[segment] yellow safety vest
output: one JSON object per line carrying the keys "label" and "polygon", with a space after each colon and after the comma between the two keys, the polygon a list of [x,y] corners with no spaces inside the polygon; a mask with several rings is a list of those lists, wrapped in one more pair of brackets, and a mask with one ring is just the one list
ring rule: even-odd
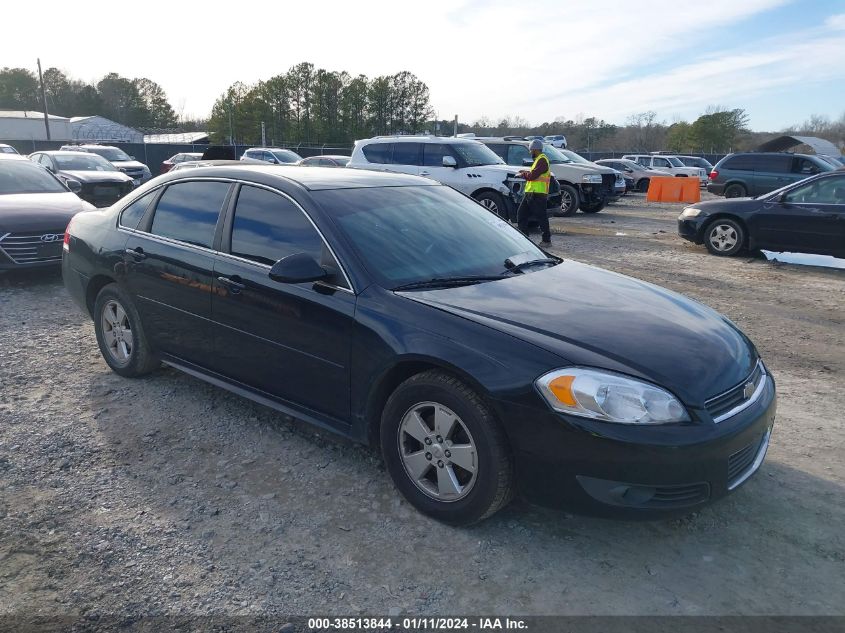
{"label": "yellow safety vest", "polygon": [[531,168],[531,172],[536,168],[539,160],[545,159],[547,164],[547,171],[539,176],[538,180],[530,180],[526,181],[524,190],[526,194],[530,193],[539,194],[544,194],[548,195],[550,187],[551,176],[550,167],[550,162],[545,154],[541,153],[536,158]]}

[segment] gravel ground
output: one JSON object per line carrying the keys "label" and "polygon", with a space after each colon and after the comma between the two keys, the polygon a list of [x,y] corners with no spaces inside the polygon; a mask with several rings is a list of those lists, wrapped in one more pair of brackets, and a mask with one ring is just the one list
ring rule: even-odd
{"label": "gravel ground", "polygon": [[0,279],[0,614],[66,614],[94,619],[102,615],[498,613],[534,614],[842,614],[845,567],[843,486],[845,431],[845,271],[773,263],[757,258],[721,259],[679,239],[674,231],[679,206],[647,204],[635,195],[596,215],[554,220],[554,252],[680,290],[726,314],[752,337],[779,382],[779,415],[767,461],[759,473],[731,497],[682,520],[650,523],[611,522],[540,509],[517,502],[485,523],[468,529],[445,527],[418,514],[397,496],[378,458],[367,449],[327,437],[267,409],[167,368],[143,380],[125,380],[110,372],[98,353],[91,323],[71,302],[56,273],[6,275]]}

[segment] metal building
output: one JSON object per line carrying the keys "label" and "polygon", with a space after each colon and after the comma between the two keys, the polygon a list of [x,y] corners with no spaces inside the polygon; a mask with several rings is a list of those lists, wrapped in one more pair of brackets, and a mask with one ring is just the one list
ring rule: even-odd
{"label": "metal building", "polygon": [[[42,141],[47,140],[47,136],[43,112],[36,111],[0,110],[0,141]],[[67,118],[49,114],[49,120],[51,139],[55,141],[68,141],[72,139],[71,132],[71,120]]]}

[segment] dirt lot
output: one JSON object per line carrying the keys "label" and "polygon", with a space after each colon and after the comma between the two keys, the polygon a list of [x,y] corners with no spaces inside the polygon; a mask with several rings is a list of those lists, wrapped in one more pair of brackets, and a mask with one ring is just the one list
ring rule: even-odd
{"label": "dirt lot", "polygon": [[56,274],[26,274],[0,279],[0,613],[104,615],[218,613],[316,614],[397,613],[632,614],[842,614],[845,571],[845,466],[845,271],[777,264],[754,258],[720,259],[677,238],[674,224],[680,207],[644,204],[639,195],[595,215],[553,221],[568,232],[553,239],[556,253],[680,290],[728,315],[754,340],[779,383],[779,414],[768,459],[759,473],[732,497],[683,520],[653,523],[611,523],[517,504],[470,530],[449,528],[420,516],[398,497],[379,461],[369,450],[322,436],[271,411],[167,368],[144,380],[124,380],[109,371],[97,351],[91,322],[73,306]]}

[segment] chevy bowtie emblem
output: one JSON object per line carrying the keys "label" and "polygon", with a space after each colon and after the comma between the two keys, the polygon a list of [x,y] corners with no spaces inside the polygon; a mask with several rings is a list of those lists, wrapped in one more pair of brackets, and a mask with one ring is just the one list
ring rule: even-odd
{"label": "chevy bowtie emblem", "polygon": [[749,382],[744,385],[743,394],[744,399],[750,399],[753,394],[755,390],[755,387],[753,383]]}
{"label": "chevy bowtie emblem", "polygon": [[63,239],[63,235],[57,234],[45,234],[40,237],[41,242],[53,242],[58,241]]}

